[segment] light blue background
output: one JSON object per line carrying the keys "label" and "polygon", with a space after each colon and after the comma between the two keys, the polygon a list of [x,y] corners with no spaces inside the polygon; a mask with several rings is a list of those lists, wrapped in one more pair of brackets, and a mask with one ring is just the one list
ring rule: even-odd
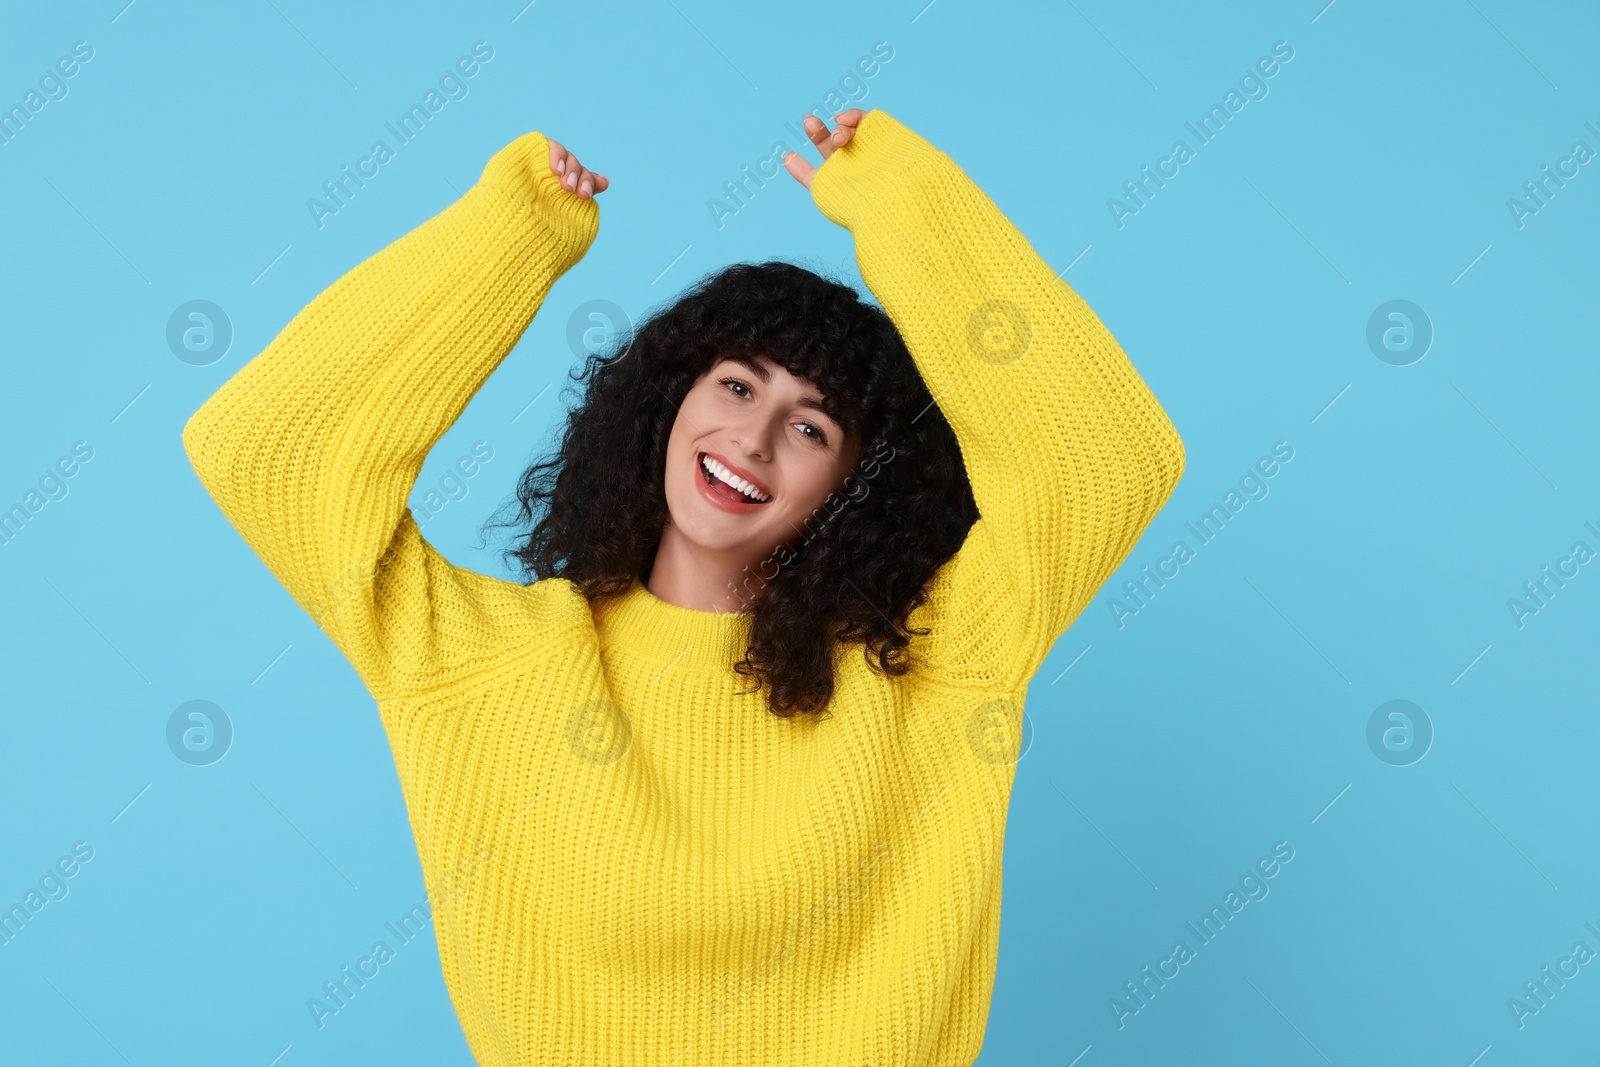
{"label": "light blue background", "polygon": [[[6,688],[0,903],[10,904],[79,839],[96,855],[0,954],[0,1061],[23,1064],[469,1064],[430,935],[407,946],[320,1032],[304,1003],[425,895],[389,750],[368,692],[203,493],[180,447],[186,417],[338,275],[453,202],[497,148],[531,128],[561,140],[610,178],[598,243],[556,287],[520,345],[431,455],[412,504],[480,439],[496,456],[424,531],[456,563],[508,576],[478,530],[556,425],[573,309],[606,298],[637,316],[723,264],[783,256],[855,272],[850,240],[782,173],[719,228],[707,204],[790,130],[880,40],[895,51],[853,104],[886,109],[954,157],[1111,327],[1184,436],[1188,468],[1169,505],[1036,676],[1010,816],[1000,959],[982,1064],[1578,1065],[1600,1056],[1600,963],[1587,966],[1519,1030],[1506,1002],[1600,923],[1595,816],[1597,566],[1588,566],[1519,629],[1506,602],[1600,522],[1594,419],[1600,167],[1590,163],[1520,229],[1506,202],[1580,140],[1600,150],[1595,9],[1575,3],[1112,4],[832,3],[763,9],[712,0],[583,5],[558,0],[431,4],[97,2],[8,6],[0,49],[0,104],[13,103],[79,39],[95,56],[0,154],[5,382],[0,418],[0,506],[10,507],[79,439],[95,456],[0,554]],[[480,39],[495,58],[320,231],[304,204]],[[1173,943],[1279,840],[1296,851],[1257,900],[1119,1030],[1106,1002]],[[1168,548],[1279,440],[1295,457],[1138,615],[1116,626],[1109,597]],[[224,706],[237,732],[226,758],[202,768],[174,759],[163,732],[173,708],[195,698]],[[227,356],[203,368],[176,359],[163,337],[171,311],[192,298],[221,304],[236,330]],[[1403,368],[1379,360],[1364,339],[1369,315],[1391,298],[1417,302],[1437,332],[1426,358]],[[1391,698],[1417,702],[1437,733],[1421,762],[1391,767],[1367,747],[1367,718]],[[1210,145],[1185,130],[1279,40],[1295,54]],[[1182,137],[1196,157],[1119,230],[1105,202]]]}

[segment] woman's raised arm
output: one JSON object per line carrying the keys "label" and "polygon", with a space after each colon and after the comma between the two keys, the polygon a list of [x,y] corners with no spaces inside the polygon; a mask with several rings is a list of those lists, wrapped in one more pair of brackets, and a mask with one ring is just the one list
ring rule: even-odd
{"label": "woman's raised arm", "polygon": [[423,539],[406,503],[426,456],[520,338],[555,281],[583,256],[599,232],[595,193],[606,180],[581,169],[568,151],[531,131],[495,153],[476,184],[457,202],[350,270],[303,308],[264,350],[242,367],[186,422],[182,443],[205,489],[274,575],[337,645],[381,704],[386,696],[433,685],[557,623],[569,606],[557,601],[554,582],[525,587],[454,567]]}
{"label": "woman's raised arm", "polygon": [[882,110],[838,116],[844,129],[814,134],[826,160],[814,172],[796,156],[786,161],[826,217],[851,231],[863,280],[897,327],[960,444],[980,515],[961,549],[936,578],[928,604],[912,625],[929,624],[932,668],[955,680],[1004,689],[1026,684],[1054,643],[1127,555],[1181,478],[1186,454],[1174,426],[1107,328],[951,158]]}

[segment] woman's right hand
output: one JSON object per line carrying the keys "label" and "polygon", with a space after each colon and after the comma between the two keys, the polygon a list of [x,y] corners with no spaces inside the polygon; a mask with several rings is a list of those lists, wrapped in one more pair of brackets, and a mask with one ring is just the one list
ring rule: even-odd
{"label": "woman's right hand", "polygon": [[[836,126],[830,133],[825,122],[813,114],[804,115],[803,124],[808,136],[825,161],[838,149],[849,142],[868,112],[859,108],[853,108],[834,115]],[[817,169],[797,153],[790,152],[784,156],[781,162],[794,178],[810,190],[813,177]]]}
{"label": "woman's right hand", "polygon": [[590,198],[608,188],[610,182],[605,176],[583,168],[576,156],[555,140],[546,137],[550,150],[550,170],[562,179],[563,186],[582,198]]}

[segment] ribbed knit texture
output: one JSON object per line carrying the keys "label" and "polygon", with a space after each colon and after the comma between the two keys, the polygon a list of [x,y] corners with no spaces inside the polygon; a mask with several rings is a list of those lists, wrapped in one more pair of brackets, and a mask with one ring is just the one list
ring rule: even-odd
{"label": "ribbed knit texture", "polygon": [[426,456],[521,336],[555,280],[582,257],[598,232],[598,206],[561,188],[539,132],[502,148],[462,199],[357,266],[318,296],[187,421],[182,442],[203,484],[236,529],[343,653],[372,693],[393,751],[432,906],[445,981],[474,1056],[493,1067],[780,1065],[970,1065],[982,1045],[998,955],[1003,839],[1028,684],[1055,640],[1124,558],[1181,477],[1185,452],[1174,428],[1106,327],[951,159],[880,109],[816,173],[811,193],[822,213],[852,233],[863,279],[900,330],[959,441],[982,516],[910,622],[933,633],[913,639],[913,673],[892,681],[869,669],[858,647],[842,656],[829,720],[779,719],[734,671],[749,620],[665,604],[637,582],[625,597],[593,610],[564,578],[523,585],[454,567],[422,538],[406,502]]}

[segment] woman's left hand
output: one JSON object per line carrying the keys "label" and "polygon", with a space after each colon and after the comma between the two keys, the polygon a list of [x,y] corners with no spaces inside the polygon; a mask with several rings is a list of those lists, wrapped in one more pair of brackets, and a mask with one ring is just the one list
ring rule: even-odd
{"label": "woman's left hand", "polygon": [[[855,108],[834,115],[836,126],[831,132],[827,129],[826,123],[812,114],[805,116],[804,125],[807,134],[826,162],[833,152],[850,140],[866,113],[863,109]],[[797,153],[791,152],[782,159],[783,165],[796,180],[809,190],[816,170],[806,159]]]}

